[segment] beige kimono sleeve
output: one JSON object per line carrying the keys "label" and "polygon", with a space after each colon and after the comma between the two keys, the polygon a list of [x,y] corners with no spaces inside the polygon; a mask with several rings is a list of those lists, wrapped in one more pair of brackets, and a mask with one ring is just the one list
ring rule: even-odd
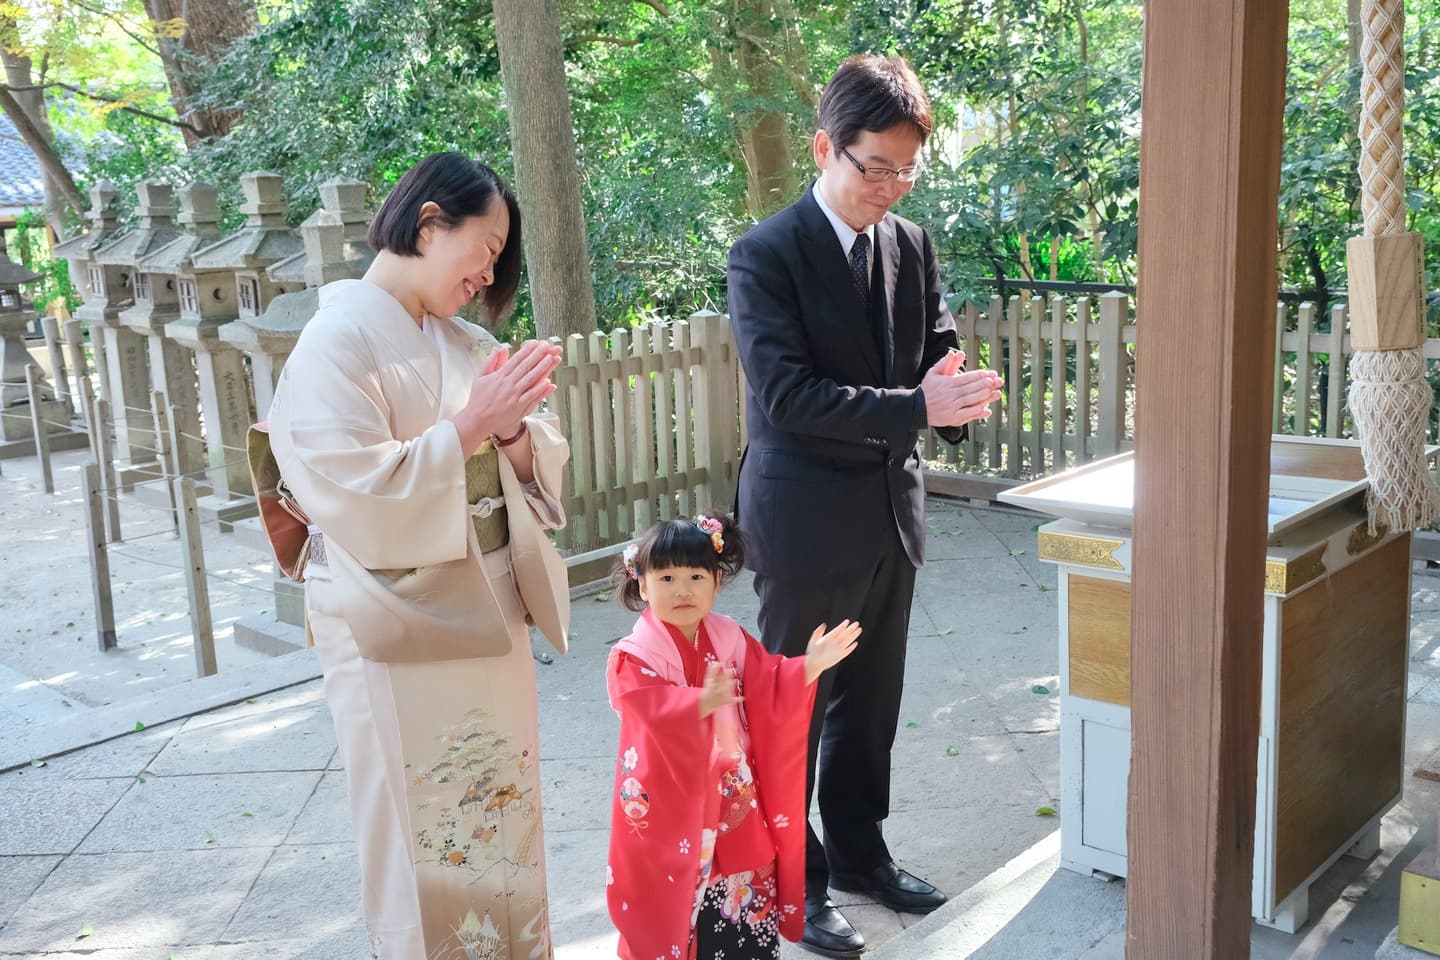
{"label": "beige kimono sleeve", "polygon": [[[282,474],[304,511],[327,538],[334,540],[363,566],[374,569],[418,567],[465,558],[467,554],[467,521],[464,458],[458,432],[450,421],[434,422],[412,437],[398,438],[392,430],[397,402],[413,407],[426,404],[425,386],[416,381],[410,389],[420,395],[390,397],[382,386],[386,382],[363,335],[334,326],[301,340],[283,371],[270,414],[271,443]],[[391,378],[391,392],[405,382]]]}
{"label": "beige kimono sleeve", "polygon": [[560,498],[563,487],[562,467],[568,459],[569,447],[559,429],[558,417],[550,413],[539,413],[526,418],[526,424],[531,440],[533,481],[522,485],[525,500],[541,529],[551,530],[564,529],[566,522],[563,507]]}

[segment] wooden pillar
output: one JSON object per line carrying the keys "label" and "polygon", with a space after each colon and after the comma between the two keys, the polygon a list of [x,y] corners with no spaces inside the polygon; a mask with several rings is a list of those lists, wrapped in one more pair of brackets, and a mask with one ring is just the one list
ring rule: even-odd
{"label": "wooden pillar", "polygon": [[1152,0],[1146,6],[1139,235],[1135,526],[1132,631],[1132,762],[1128,813],[1127,956],[1133,960],[1235,958],[1249,955],[1264,566],[1275,301],[1276,224],[1288,7],[1286,0]]}

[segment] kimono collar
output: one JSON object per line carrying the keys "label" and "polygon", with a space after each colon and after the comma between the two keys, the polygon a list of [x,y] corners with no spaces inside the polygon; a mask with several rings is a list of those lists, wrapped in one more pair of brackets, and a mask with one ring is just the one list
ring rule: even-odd
{"label": "kimono collar", "polygon": [[378,321],[386,332],[390,332],[392,324],[402,323],[418,333],[421,327],[399,301],[388,291],[377,284],[361,278],[348,278],[331,282],[319,288],[318,297],[320,307],[343,306],[364,306],[364,313],[359,315]]}
{"label": "kimono collar", "polygon": [[[682,686],[686,684],[683,662],[667,627],[648,606],[638,620],[631,635],[620,640],[616,647],[642,660],[669,682]],[[738,656],[743,647],[739,643],[741,636],[738,624],[726,617],[712,613],[703,619],[701,626],[720,660],[733,667],[739,667]]]}
{"label": "kimono collar", "polygon": [[349,313],[369,333],[372,344],[410,368],[434,405],[437,420],[453,418],[467,402],[475,370],[469,357],[475,340],[459,329],[460,323],[454,319],[428,316],[419,324],[392,294],[378,285],[363,279],[344,279],[327,284],[318,290],[321,308],[335,308]]}
{"label": "kimono collar", "polygon": [[[680,655],[666,625],[647,606],[630,635],[617,642],[615,650],[635,657],[655,671],[666,682],[676,686],[688,686]],[[737,623],[728,617],[712,613],[704,618],[701,624],[720,662],[730,668],[737,676],[743,667],[744,647],[743,632]],[[742,709],[732,704],[718,709],[713,715],[715,743],[722,756],[731,757],[737,752],[748,753],[750,741]]]}

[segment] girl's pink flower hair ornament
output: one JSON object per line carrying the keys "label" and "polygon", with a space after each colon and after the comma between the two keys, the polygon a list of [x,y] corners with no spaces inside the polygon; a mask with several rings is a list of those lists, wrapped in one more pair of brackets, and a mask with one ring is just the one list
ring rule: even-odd
{"label": "girl's pink flower hair ornament", "polygon": [[709,535],[716,554],[724,553],[723,525],[719,519],[700,515],[695,518],[694,523],[702,531]]}
{"label": "girl's pink flower hair ornament", "polygon": [[638,580],[639,578],[636,561],[639,553],[639,546],[635,543],[630,543],[624,549],[622,555],[623,564],[629,576],[633,580]]}

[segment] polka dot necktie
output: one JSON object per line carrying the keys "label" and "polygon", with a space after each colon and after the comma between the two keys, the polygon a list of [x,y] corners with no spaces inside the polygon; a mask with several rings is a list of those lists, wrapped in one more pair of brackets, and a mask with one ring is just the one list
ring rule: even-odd
{"label": "polka dot necktie", "polygon": [[871,280],[869,258],[870,237],[866,234],[861,232],[855,239],[851,252],[852,279],[856,289],[862,298],[862,302],[868,304]]}

